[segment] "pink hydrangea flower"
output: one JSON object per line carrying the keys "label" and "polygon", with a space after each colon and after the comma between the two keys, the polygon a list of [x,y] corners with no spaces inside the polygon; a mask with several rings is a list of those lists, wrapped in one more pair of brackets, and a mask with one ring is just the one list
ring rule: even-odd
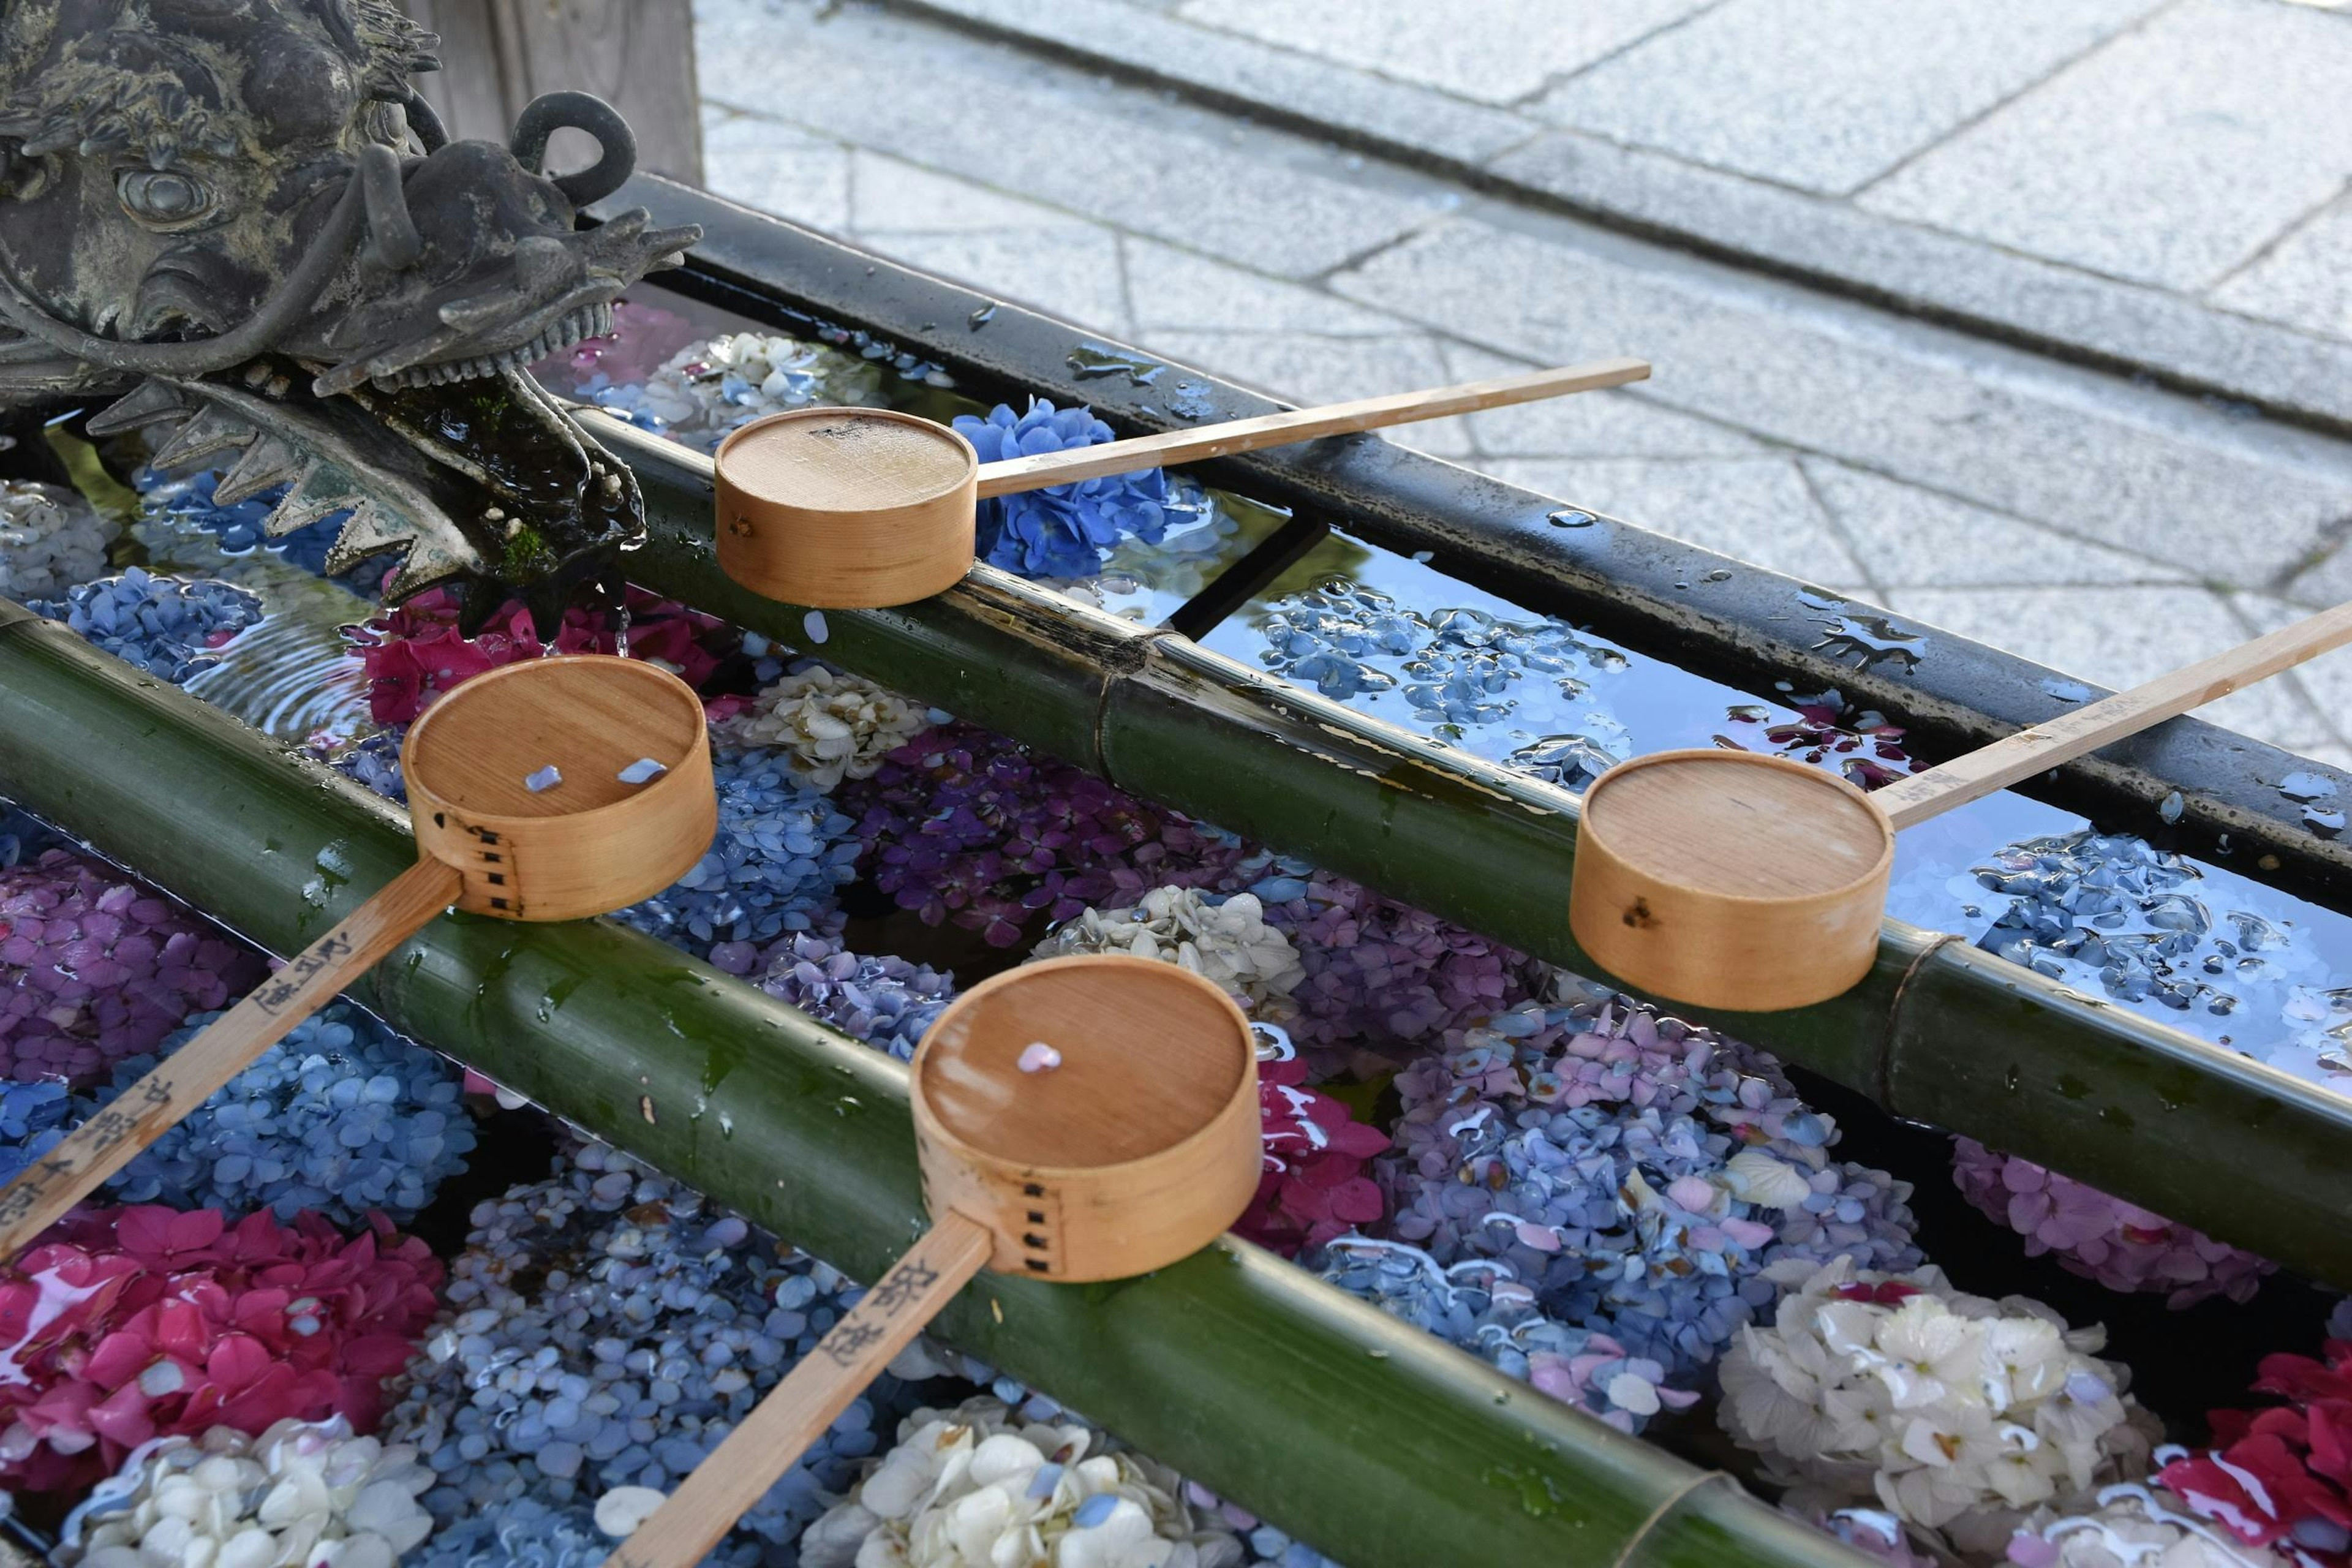
{"label": "pink hydrangea flower", "polygon": [[16,1262],[0,1269],[0,1483],[27,1490],[79,1489],[116,1470],[129,1451],[156,1435],[199,1436],[216,1425],[256,1435],[280,1419],[319,1420],[340,1413],[361,1433],[373,1430],[383,1412],[382,1382],[403,1367],[434,1313],[443,1268],[420,1239],[399,1237],[380,1215],[368,1234],[347,1238],[313,1213],[283,1226],[265,1210],[231,1227],[217,1209],[186,1213],[144,1205],[85,1211],[63,1221]]}
{"label": "pink hydrangea flower", "polygon": [[[542,643],[529,612],[517,601],[501,605],[472,639],[458,635],[458,603],[447,591],[436,587],[348,632],[368,678],[371,714],[376,722],[386,726],[411,723],[436,697],[468,679],[511,662],[547,654],[613,653],[616,640],[603,611],[576,606],[568,610],[552,645]],[[735,635],[716,618],[632,586],[626,589],[629,656],[669,665],[698,689],[713,673]]]}
{"label": "pink hydrangea flower", "polygon": [[1259,1062],[1264,1170],[1256,1195],[1234,1228],[1239,1235],[1287,1257],[1380,1220],[1385,1213],[1384,1194],[1366,1170],[1366,1162],[1391,1147],[1387,1136],[1353,1118],[1346,1105],[1307,1086],[1307,1064],[1294,1056]]}
{"label": "pink hydrangea flower", "polygon": [[1967,1137],[1955,1139],[1954,1180],[1974,1206],[2025,1238],[2029,1256],[2054,1253],[2065,1268],[2122,1292],[2167,1291],[2168,1307],[2178,1310],[2221,1293],[2240,1303],[2249,1300],[2275,1264],[2025,1160],[1991,1152]]}
{"label": "pink hydrangea flower", "polygon": [[32,861],[0,871],[0,1072],[15,1082],[55,1078],[81,1085],[104,1081],[113,1062],[152,1051],[192,1013],[219,1007],[261,980],[261,960],[190,912],[92,857],[54,848]]}

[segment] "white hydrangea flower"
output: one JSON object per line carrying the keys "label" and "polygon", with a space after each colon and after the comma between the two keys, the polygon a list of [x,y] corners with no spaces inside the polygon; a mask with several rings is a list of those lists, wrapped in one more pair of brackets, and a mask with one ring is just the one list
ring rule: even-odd
{"label": "white hydrangea flower", "polygon": [[948,1411],[920,1410],[900,1426],[900,1441],[845,1499],[804,1532],[799,1544],[802,1568],[1232,1568],[1243,1556],[1238,1539],[1215,1523],[1199,1521],[1181,1496],[1181,1481],[1164,1468],[1129,1453],[1106,1451],[1103,1436],[1082,1424],[1027,1422],[996,1400],[981,1396]]}
{"label": "white hydrangea flower", "polygon": [[2284,1559],[2266,1549],[2244,1545],[2192,1514],[2178,1496],[2153,1483],[2126,1483],[2101,1489],[2092,1508],[2074,1513],[2038,1510],[2007,1548],[2008,1560],[2021,1568],[2278,1568]]}
{"label": "white hydrangea flower", "polygon": [[323,1422],[279,1421],[254,1438],[227,1426],[214,1426],[199,1441],[175,1436],[145,1443],[68,1518],[55,1559],[61,1568],[389,1568],[429,1534],[433,1520],[417,1499],[435,1480],[412,1447],[357,1436],[340,1415]]}
{"label": "white hydrangea flower", "polygon": [[120,524],[101,518],[83,499],[67,489],[31,481],[0,480],[0,596],[19,600],[52,596],[105,572],[107,545],[120,533]]}
{"label": "white hydrangea flower", "polygon": [[795,771],[821,790],[832,791],[844,778],[865,779],[877,771],[886,756],[929,726],[927,710],[861,679],[814,666],[762,688],[749,709],[714,725],[714,737],[724,746],[776,748],[787,754]]}
{"label": "white hydrangea flower", "polygon": [[2091,1356],[2105,1342],[2101,1330],[2070,1331],[2046,1306],[2017,1297],[1997,1302],[1955,1291],[1932,1266],[1903,1276],[1861,1271],[1841,1258],[1782,1298],[1773,1327],[1745,1329],[1721,1363],[1723,1424],[1739,1443],[1765,1456],[1769,1474],[1791,1489],[1790,1506],[1822,1512],[1874,1502],[1905,1521],[1941,1535],[1962,1552],[1996,1553],[2029,1511],[2043,1505],[2066,1506],[2102,1484],[2146,1473],[2156,1423],[2124,1394],[2126,1370]]}
{"label": "white hydrangea flower", "polygon": [[631,405],[657,416],[677,432],[714,437],[756,416],[814,404],[864,404],[880,401],[881,372],[838,352],[785,336],[748,331],[727,334],[679,351],[651,374]]}
{"label": "white hydrangea flower", "polygon": [[1088,909],[1049,936],[1034,952],[1036,958],[1112,952],[1174,963],[1257,1005],[1264,1016],[1265,1004],[1286,1000],[1306,977],[1303,966],[1286,934],[1266,923],[1261,900],[1252,893],[1237,893],[1223,899],[1191,889],[1160,888],[1147,893],[1139,906],[1108,910]]}

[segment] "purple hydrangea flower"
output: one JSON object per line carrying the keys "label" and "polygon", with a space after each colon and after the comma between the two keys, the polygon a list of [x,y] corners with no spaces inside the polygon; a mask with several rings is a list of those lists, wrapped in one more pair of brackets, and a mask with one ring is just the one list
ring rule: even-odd
{"label": "purple hydrangea flower", "polygon": [[1131,903],[1151,887],[1174,885],[1238,891],[1252,853],[1236,839],[1127,795],[1084,770],[1030,751],[1007,738],[959,721],[928,731],[892,753],[872,778],[845,781],[838,795],[845,808],[862,813],[857,827],[877,887],[931,925],[949,921],[982,932],[992,946],[1013,946],[1033,920],[1068,921],[1090,905]]}
{"label": "purple hydrangea flower", "polygon": [[0,873],[0,1077],[20,1081],[49,1078],[84,1084],[98,1082],[114,1062],[152,1051],[188,1015],[221,1006],[258,982],[265,971],[258,958],[179,906],[94,858],[54,848]]}
{"label": "purple hydrangea flower", "polygon": [[[982,560],[1031,578],[1082,578],[1098,573],[1104,553],[1128,533],[1156,545],[1166,529],[1167,487],[1163,472],[1157,468],[983,500],[979,507],[977,549]],[[1084,406],[1058,410],[1052,402],[1033,398],[1025,414],[1016,416],[1008,405],[998,405],[986,418],[959,415],[953,427],[971,443],[983,463],[1089,447],[1114,439],[1113,431]]]}
{"label": "purple hydrangea flower", "polygon": [[766,955],[766,972],[757,980],[761,988],[821,1021],[902,1060],[910,1060],[922,1036],[955,994],[954,977],[891,955],[875,956],[854,953],[835,940],[802,932],[776,944]]}
{"label": "purple hydrangea flower", "polygon": [[2025,1238],[2029,1257],[2054,1252],[2063,1267],[2119,1292],[2162,1291],[2176,1310],[2219,1294],[2242,1303],[2251,1299],[2275,1264],[2030,1162],[1993,1152],[1968,1138],[1957,1137],[1953,1178],[1975,1207]]}

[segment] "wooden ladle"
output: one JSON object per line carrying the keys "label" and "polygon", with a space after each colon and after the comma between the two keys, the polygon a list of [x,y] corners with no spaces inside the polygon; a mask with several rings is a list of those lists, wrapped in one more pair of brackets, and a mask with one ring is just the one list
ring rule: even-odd
{"label": "wooden ladle", "polygon": [[982,465],[970,443],[948,426],[910,415],[867,408],[819,407],[788,411],[751,421],[730,434],[714,454],[718,559],[730,577],[764,596],[814,608],[887,607],[927,598],[957,584],[972,565],[978,500],[1123,473],[1533,401],[1645,379],[1652,367],[1639,359],[1614,359],[1485,381],[1295,411]]}
{"label": "wooden ladle", "polygon": [[14,1254],[352,982],[450,905],[499,919],[541,921],[578,919],[623,908],[671,885],[704,855],[716,830],[716,797],[701,701],[681,679],[649,664],[605,655],[520,661],[473,679],[439,698],[410,729],[401,753],[421,859],[0,1190],[0,1259]]}
{"label": "wooden ladle", "polygon": [[1696,1005],[1762,1012],[1804,1006],[1840,994],[1859,982],[1875,961],[1896,832],[2183,713],[2352,640],[2352,604],[2321,613],[1867,794],[1832,775],[1789,760],[1732,751],[1677,750],[1634,758],[1603,773],[1584,795],[1570,897],[1570,927],[1578,942],[1601,967],[1639,991]]}
{"label": "wooden ladle", "polygon": [[691,1568],[982,1267],[1027,1278],[1073,1283],[1125,1278],[1171,1265],[1208,1245],[1245,1210],[1263,1168],[1254,1035],[1242,1013],[1215,984],[1170,963],[1110,953],[1034,962],[984,982],[953,1002],[925,1034],[911,1065],[912,1111],[926,1199],[935,1224],[610,1557],[604,1568]]}

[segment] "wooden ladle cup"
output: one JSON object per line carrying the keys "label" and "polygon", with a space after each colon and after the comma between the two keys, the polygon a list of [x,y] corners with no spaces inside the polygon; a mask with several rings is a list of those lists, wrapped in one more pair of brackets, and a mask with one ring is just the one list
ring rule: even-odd
{"label": "wooden ladle cup", "polygon": [[647,663],[603,655],[520,661],[476,678],[441,696],[407,733],[401,757],[421,859],[0,1190],[0,1258],[10,1257],[375,963],[449,906],[502,919],[549,922],[601,914],[635,903],[677,881],[706,852],[716,828],[716,797],[701,701],[681,679]]}
{"label": "wooden ladle cup", "polygon": [[1896,832],[2187,711],[2352,640],[2352,605],[2340,605],[1866,794],[1833,775],[1783,759],[1732,751],[1672,751],[1635,758],[1607,770],[1584,795],[1569,910],[1574,937],[1599,965],[1636,990],[1695,1005],[1758,1012],[1800,1007],[1837,996],[1863,979],[1875,961]]}
{"label": "wooden ladle cup", "polygon": [[948,426],[910,415],[867,408],[819,407],[788,411],[750,422],[730,435],[715,452],[716,542],[720,566],[735,581],[769,598],[816,608],[887,607],[924,599],[955,585],[972,565],[979,500],[1318,438],[1533,401],[1645,379],[1652,368],[1643,360],[1613,359],[1486,381],[1284,413],[982,465],[970,443]]}
{"label": "wooden ladle cup", "polygon": [[1212,1241],[1244,1212],[1263,1166],[1254,1036],[1243,1014],[1216,984],[1174,965],[1128,955],[1079,955],[1030,963],[986,981],[953,1002],[926,1033],[910,1068],[913,1116],[930,1228],[608,1560],[606,1568],[691,1568],[982,1268],[1042,1280],[1085,1282],[1129,1277],[1179,1262]]}

